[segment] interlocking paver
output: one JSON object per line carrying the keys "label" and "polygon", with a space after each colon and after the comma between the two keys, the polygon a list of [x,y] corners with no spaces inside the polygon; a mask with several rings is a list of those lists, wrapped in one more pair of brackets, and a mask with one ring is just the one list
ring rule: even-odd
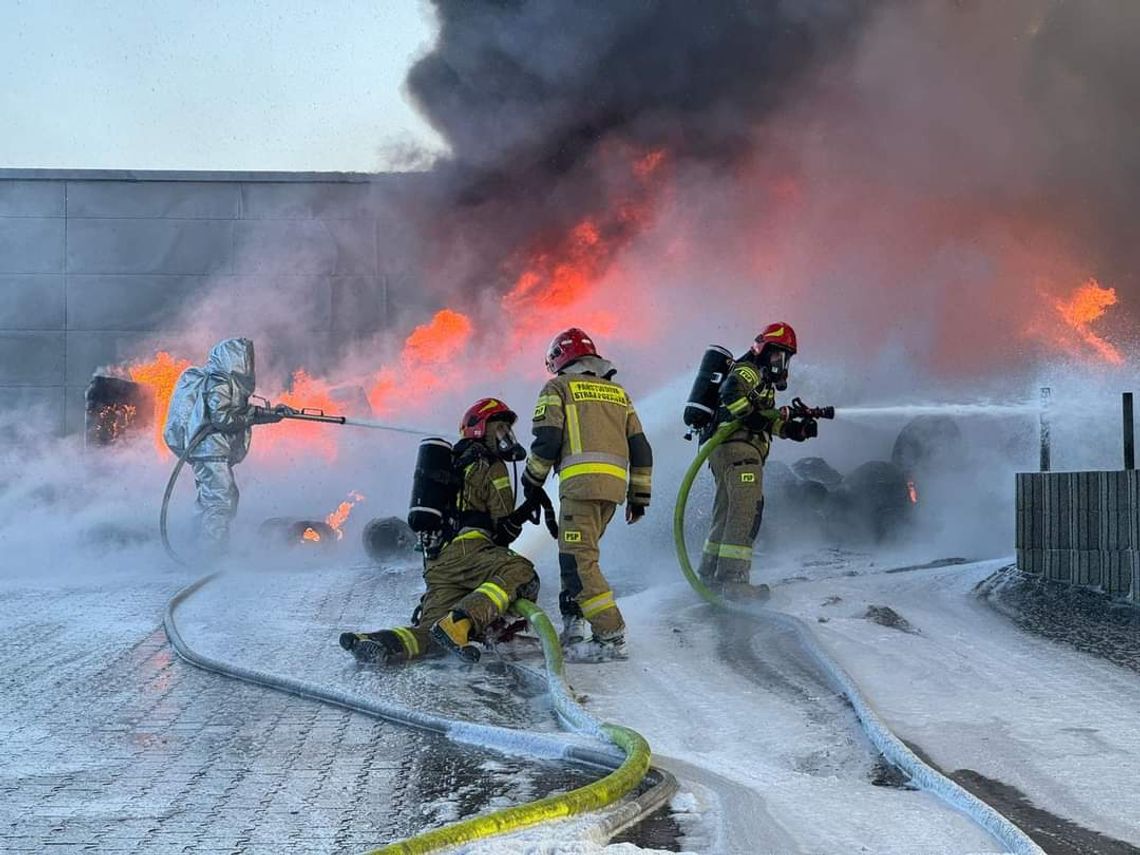
{"label": "interlocking paver", "polygon": [[[164,604],[187,578],[93,570],[88,578],[0,578],[0,732],[8,755],[0,769],[0,836],[11,853],[48,851],[242,853],[279,852],[284,844],[296,851],[355,852],[464,815],[578,785],[592,776],[555,765],[514,760],[342,710],[206,673],[176,659],[159,625]],[[334,643],[339,628],[403,619],[416,579],[394,596],[390,579],[379,585],[374,572],[345,571],[220,580],[187,604],[183,633],[192,645],[227,660],[475,721],[555,730],[544,702],[516,688],[509,676],[482,669],[476,676],[448,661],[390,673],[358,668]],[[273,636],[292,638],[290,645],[266,645],[263,621],[273,623]],[[50,639],[50,644],[29,644],[28,639]]]}

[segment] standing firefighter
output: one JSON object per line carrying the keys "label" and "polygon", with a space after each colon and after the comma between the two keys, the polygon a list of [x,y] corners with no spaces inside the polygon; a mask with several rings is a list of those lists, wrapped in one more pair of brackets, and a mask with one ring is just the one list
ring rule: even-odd
{"label": "standing firefighter", "polygon": [[489,397],[476,402],[465,413],[460,428],[462,438],[452,450],[444,440],[425,440],[446,455],[442,470],[428,475],[438,486],[450,482],[459,488],[436,509],[414,508],[413,513],[430,510],[444,521],[440,530],[426,548],[424,577],[427,588],[409,626],[364,633],[342,633],[339,644],[361,661],[402,662],[447,649],[468,661],[478,661],[481,652],[473,642],[519,598],[536,599],[540,583],[532,562],[508,549],[528,520],[537,521],[538,499],[515,508],[514,492],[505,461],[521,461],[526,454],[511,430],[518,416],[501,401]]}
{"label": "standing firefighter", "polygon": [[244,338],[228,338],[212,347],[205,366],[186,368],[176,383],[169,406],[163,437],[171,452],[187,459],[193,470],[197,492],[196,513],[198,535],[210,553],[221,553],[228,541],[230,525],[237,512],[239,494],[232,468],[244,459],[249,449],[252,425],[278,422],[295,411],[282,405],[274,409],[249,404],[255,385],[254,348],[252,340]]}
{"label": "standing firefighter", "polygon": [[712,526],[704,546],[699,573],[704,584],[728,597],[742,599],[768,597],[768,585],[751,585],[749,581],[755,539],[760,528],[764,506],[763,469],[773,436],[799,441],[818,435],[818,424],[814,418],[793,415],[788,409],[775,409],[775,392],[787,388],[789,360],[796,352],[796,336],[790,324],[774,323],[765,328],[756,338],[749,351],[735,362],[719,390],[720,410],[706,437],[720,424],[739,420],[742,426],[710,454],[709,461],[716,484]]}
{"label": "standing firefighter", "polygon": [[541,390],[533,417],[534,440],[522,480],[528,495],[539,493],[551,468],[556,468],[559,475],[560,514],[559,519],[560,609],[564,625],[562,641],[570,656],[583,661],[626,657],[625,622],[599,565],[599,542],[618,505],[626,502],[626,523],[635,523],[644,515],[651,493],[652,452],[630,399],[624,388],[610,378],[617,372],[612,364],[598,355],[594,343],[581,329],[570,328],[555,337],[546,354],[546,367],[554,375]]}

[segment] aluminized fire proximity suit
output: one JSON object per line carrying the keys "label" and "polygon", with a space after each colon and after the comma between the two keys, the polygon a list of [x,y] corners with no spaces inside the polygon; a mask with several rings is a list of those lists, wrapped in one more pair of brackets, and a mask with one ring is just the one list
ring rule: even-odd
{"label": "aluminized fire proximity suit", "polygon": [[559,520],[560,610],[565,623],[585,617],[596,638],[614,637],[623,633],[626,624],[599,565],[600,541],[618,506],[627,500],[640,514],[651,501],[652,451],[636,412],[624,387],[608,378],[615,372],[612,364],[598,356],[584,356],[564,368],[542,388],[533,417],[534,437],[523,480],[541,485],[552,468],[558,471],[560,504]]}
{"label": "aluminized fire proximity suit", "polygon": [[189,452],[187,459],[192,468],[197,489],[196,518],[198,533],[210,551],[220,551],[228,539],[230,524],[237,511],[239,495],[232,468],[243,460],[248,452],[256,410],[248,404],[255,387],[254,343],[246,338],[229,338],[213,346],[205,366],[188,368],[178,379],[168,409],[164,439],[170,450],[180,457],[200,433],[205,434]]}
{"label": "aluminized fire proximity suit", "polygon": [[521,508],[516,512],[513,487],[504,461],[492,458],[479,441],[463,440],[455,448],[463,470],[463,482],[456,502],[460,529],[435,558],[427,561],[424,576],[426,589],[410,625],[368,633],[345,633],[340,643],[362,659],[380,659],[389,663],[443,652],[429,633],[435,623],[452,612],[461,612],[472,622],[472,635],[477,637],[519,597],[536,600],[540,584],[533,563],[506,547],[520,534],[523,519],[529,511]]}
{"label": "aluminized fire proximity suit", "polygon": [[775,388],[762,379],[761,372],[755,365],[742,360],[735,364],[721,387],[720,396],[722,406],[719,423],[734,420],[742,421],[741,429],[731,434],[709,457],[710,468],[715,478],[716,488],[712,526],[704,546],[699,573],[704,582],[713,586],[726,583],[748,582],[753,556],[753,545],[761,524],[764,503],[763,488],[763,466],[768,456],[773,435],[784,437],[790,423],[783,420],[775,406]]}

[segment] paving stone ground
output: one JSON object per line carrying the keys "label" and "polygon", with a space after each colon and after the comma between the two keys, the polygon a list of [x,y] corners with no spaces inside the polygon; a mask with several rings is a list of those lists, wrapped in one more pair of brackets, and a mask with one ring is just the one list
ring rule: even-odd
{"label": "paving stone ground", "polygon": [[[322,704],[266,690],[195,669],[175,657],[159,624],[167,599],[192,576],[98,572],[83,578],[0,577],[0,827],[4,852],[86,851],[109,852],[356,852],[465,816],[580,785],[596,774],[457,746],[439,738]],[[263,651],[308,677],[384,689],[386,676],[360,670],[323,636],[290,646],[266,642],[266,625],[255,621],[230,637],[225,624],[243,611],[255,615],[279,607],[270,640],[292,620],[287,613],[308,609],[312,621],[331,631],[328,615],[356,618],[383,595],[366,573],[335,578],[306,577],[262,578],[216,589],[227,609],[205,596],[198,606],[215,610],[213,621],[191,615],[183,634],[218,653],[247,657],[246,664],[266,668]],[[495,718],[480,712],[495,708],[499,720],[553,727],[539,702],[512,694],[491,675],[476,692],[457,691],[453,707],[467,711],[474,720]],[[412,675],[402,673],[387,681],[430,707]],[[274,601],[242,601],[252,585],[272,588],[279,596]],[[437,667],[438,684],[454,686],[453,673]]]}

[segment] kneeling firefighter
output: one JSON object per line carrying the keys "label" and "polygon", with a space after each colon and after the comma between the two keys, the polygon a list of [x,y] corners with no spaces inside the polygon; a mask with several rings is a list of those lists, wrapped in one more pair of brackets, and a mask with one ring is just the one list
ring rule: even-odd
{"label": "kneeling firefighter", "polygon": [[[796,334],[790,325],[776,322],[766,327],[755,339],[749,351],[732,363],[719,387],[719,406],[714,417],[702,431],[701,441],[707,440],[721,424],[738,420],[741,426],[710,454],[709,463],[716,485],[712,525],[703,549],[699,574],[706,587],[734,599],[762,599],[769,595],[768,585],[750,585],[753,545],[761,524],[764,506],[763,469],[774,436],[801,442],[818,434],[818,423],[798,399],[792,408],[775,409],[775,391],[787,389],[790,358],[797,352]],[[726,368],[731,356],[721,348],[710,349],[725,354]]]}
{"label": "kneeling firefighter", "polygon": [[252,425],[276,423],[296,412],[283,404],[275,408],[251,405],[250,399],[255,387],[254,345],[250,339],[230,338],[217,343],[211,350],[205,366],[187,368],[177,380],[169,405],[163,438],[172,452],[191,463],[197,489],[196,526],[198,535],[209,551],[216,554],[224,550],[238,505],[239,494],[232,468],[244,459],[249,449]]}
{"label": "kneeling firefighter", "polygon": [[525,521],[538,522],[544,496],[531,498],[516,509],[514,491],[505,462],[524,460],[525,452],[512,432],[518,416],[497,398],[480,399],[467,410],[460,426],[461,440],[452,448],[446,440],[432,437],[421,442],[408,523],[420,536],[425,556],[424,580],[427,588],[409,626],[364,633],[341,633],[340,644],[360,661],[400,662],[447,650],[468,661],[477,661],[481,654],[475,643],[517,598],[536,599],[540,582],[531,561],[507,548],[520,534]]}

